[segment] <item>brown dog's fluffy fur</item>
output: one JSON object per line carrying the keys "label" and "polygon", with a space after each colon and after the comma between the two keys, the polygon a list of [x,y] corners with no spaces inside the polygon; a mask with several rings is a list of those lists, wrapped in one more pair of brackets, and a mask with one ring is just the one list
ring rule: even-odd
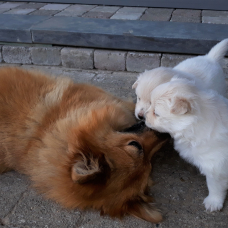
{"label": "brown dog's fluffy fur", "polygon": [[151,169],[150,160],[152,156],[160,147],[163,141],[157,138],[151,130],[141,134],[125,133],[120,131],[134,124],[135,120],[133,115],[134,109],[133,103],[123,101],[92,85],[76,84],[67,78],[54,78],[35,72],[31,72],[15,68],[1,68],[0,73],[0,173],[12,169],[16,170],[29,176],[35,188],[40,192],[67,208],[79,208],[83,209],[90,208],[99,209],[102,214],[108,214],[112,216],[121,217],[126,214],[131,214],[152,222],[157,222],[161,221],[161,216],[151,203],[151,198],[145,194]]}

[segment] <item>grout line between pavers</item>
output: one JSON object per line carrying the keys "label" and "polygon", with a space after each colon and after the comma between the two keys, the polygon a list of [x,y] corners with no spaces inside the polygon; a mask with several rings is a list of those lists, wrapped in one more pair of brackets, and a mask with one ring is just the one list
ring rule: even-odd
{"label": "grout line between pavers", "polygon": [[127,73],[127,57],[129,52],[128,50],[125,54],[124,62],[125,66],[124,72],[125,70]]}
{"label": "grout line between pavers", "polygon": [[16,203],[8,213],[2,220],[7,219],[9,215],[11,215],[15,210],[17,206],[21,201],[24,197],[28,190],[28,188],[25,188],[27,189],[23,192],[22,192],[20,197],[17,201]]}
{"label": "grout line between pavers", "polygon": [[94,5],[94,7],[89,10],[85,12],[81,15],[78,17],[83,17],[83,15],[89,12],[93,9],[99,5]]}
{"label": "grout line between pavers", "polygon": [[173,14],[173,12],[177,9],[173,9],[170,16],[169,21],[170,22],[172,18]]}
{"label": "grout line between pavers", "polygon": [[93,49],[93,54],[92,52],[93,56],[93,69],[95,69],[95,59],[94,55],[95,49]]}
{"label": "grout line between pavers", "polygon": [[90,80],[91,82],[97,77],[98,73],[93,73],[95,74]]}
{"label": "grout line between pavers", "polygon": [[65,8],[54,14],[51,16],[53,17],[57,14],[65,10],[71,6],[75,4],[70,4],[69,6]]}
{"label": "grout line between pavers", "polygon": [[202,9],[200,12],[200,23],[202,23]]}
{"label": "grout line between pavers", "polygon": [[150,8],[146,8],[146,9],[142,14],[138,20],[142,20],[141,19],[145,13],[147,9],[148,9]]}
{"label": "grout line between pavers", "polygon": [[162,57],[163,57],[163,53],[161,53],[159,60],[159,67],[161,67]]}

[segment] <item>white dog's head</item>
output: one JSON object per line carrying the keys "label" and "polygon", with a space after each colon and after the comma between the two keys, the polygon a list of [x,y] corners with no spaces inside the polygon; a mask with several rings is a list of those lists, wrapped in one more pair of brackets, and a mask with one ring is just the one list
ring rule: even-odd
{"label": "white dog's head", "polygon": [[145,73],[140,74],[138,78],[132,87],[134,89],[137,96],[137,101],[135,110],[135,114],[136,118],[140,119],[144,119],[145,117],[145,113],[148,109],[150,106],[150,102],[151,92],[159,85],[166,82],[170,81],[173,76],[174,76],[176,72],[170,68],[161,67],[151,70],[143,72]]}
{"label": "white dog's head", "polygon": [[174,136],[174,134],[182,131],[188,127],[194,122],[196,118],[197,102],[197,91],[194,82],[190,81],[186,79],[180,79],[176,78],[178,79],[173,79],[169,82],[163,84],[155,88],[151,94],[151,104],[150,108],[146,111],[146,124],[147,126],[160,132],[167,132]]}

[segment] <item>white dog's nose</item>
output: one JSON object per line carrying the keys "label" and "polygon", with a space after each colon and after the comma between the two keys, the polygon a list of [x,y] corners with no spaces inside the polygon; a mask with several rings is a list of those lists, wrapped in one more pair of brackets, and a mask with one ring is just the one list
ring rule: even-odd
{"label": "white dog's nose", "polygon": [[144,118],[144,114],[141,112],[138,113],[138,118],[141,120],[145,119]]}

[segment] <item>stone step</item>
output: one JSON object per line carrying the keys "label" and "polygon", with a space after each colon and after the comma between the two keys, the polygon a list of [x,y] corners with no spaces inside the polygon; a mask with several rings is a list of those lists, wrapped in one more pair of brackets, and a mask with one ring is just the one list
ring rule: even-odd
{"label": "stone step", "polygon": [[228,37],[228,25],[216,24],[187,23],[169,22],[143,21],[99,19],[93,18],[71,17],[64,17],[60,16],[56,17],[29,15],[22,15],[0,14],[0,42],[13,42],[24,43],[47,44],[67,46],[73,46],[97,48],[110,49],[142,51],[191,54],[203,54],[209,51],[209,49],[219,41]]}

